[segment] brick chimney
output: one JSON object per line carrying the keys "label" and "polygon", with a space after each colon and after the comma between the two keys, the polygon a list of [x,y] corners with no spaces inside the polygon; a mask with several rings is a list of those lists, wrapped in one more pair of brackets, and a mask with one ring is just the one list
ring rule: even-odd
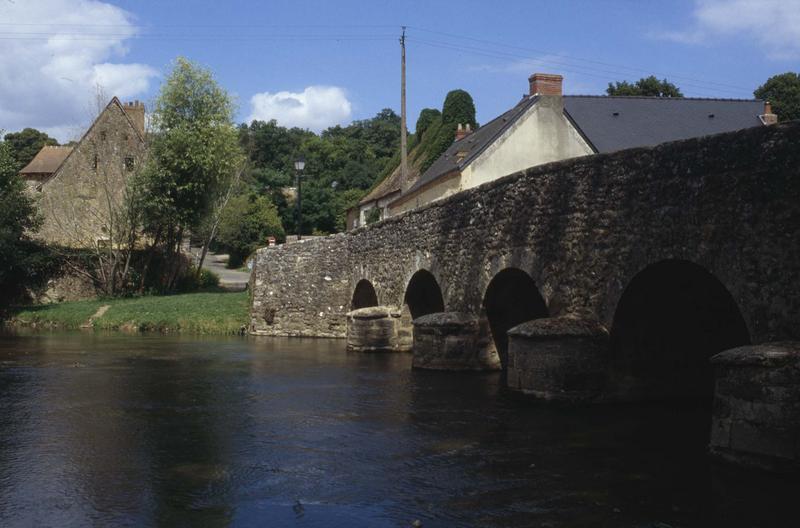
{"label": "brick chimney", "polygon": [[764,105],[764,113],[759,116],[760,119],[764,125],[772,125],[778,123],[778,116],[772,112],[771,102],[765,100]]}
{"label": "brick chimney", "polygon": [[455,141],[459,141],[472,133],[472,131],[469,123],[465,125],[459,124],[458,125],[455,136]]}
{"label": "brick chimney", "polygon": [[136,128],[143,137],[145,133],[145,104],[137,100],[132,102],[128,102],[123,105],[124,110],[131,120]]}
{"label": "brick chimney", "polygon": [[562,87],[563,79],[562,75],[541,73],[535,73],[529,77],[530,95],[561,96],[562,94]]}

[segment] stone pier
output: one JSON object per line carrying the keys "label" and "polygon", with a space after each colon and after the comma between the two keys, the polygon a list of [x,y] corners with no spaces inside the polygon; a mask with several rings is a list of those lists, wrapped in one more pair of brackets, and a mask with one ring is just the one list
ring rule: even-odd
{"label": "stone pier", "polygon": [[414,328],[413,367],[422,369],[443,370],[500,370],[500,360],[494,348],[486,349],[485,340],[481,338],[478,318],[466,313],[452,312],[439,312],[420,317],[413,321]]}
{"label": "stone pier", "polygon": [[723,352],[713,357],[711,361],[715,368],[715,388],[710,447],[711,453],[721,458],[741,465],[754,466],[774,471],[787,472],[800,472],[800,342],[779,342],[753,346],[743,346]]}
{"label": "stone pier", "polygon": [[394,307],[384,306],[374,306],[354,310],[347,313],[347,350],[358,352],[399,352],[410,351],[412,344],[410,334],[403,324],[400,310]]}
{"label": "stone pier", "polygon": [[547,400],[570,401],[592,401],[600,398],[605,384],[605,373],[607,369],[608,331],[595,321],[565,316],[554,318],[541,318],[526,322],[508,331],[509,340],[507,382],[510,389]]}

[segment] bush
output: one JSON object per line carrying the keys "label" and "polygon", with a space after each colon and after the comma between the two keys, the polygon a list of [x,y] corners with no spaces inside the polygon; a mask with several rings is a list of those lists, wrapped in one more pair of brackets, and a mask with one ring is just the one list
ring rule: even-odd
{"label": "bush", "polygon": [[177,291],[181,293],[188,293],[218,289],[220,277],[213,272],[204,268],[200,270],[199,277],[195,266],[190,266],[179,280],[177,286]]}
{"label": "bush", "polygon": [[17,174],[17,165],[8,142],[0,142],[0,293],[0,305],[18,301],[25,297],[30,288],[42,287],[57,266],[48,248],[32,238],[31,234],[36,232],[40,224],[33,201],[25,190],[25,185]]}
{"label": "bush", "polygon": [[221,214],[215,247],[229,253],[230,259],[228,263],[228,268],[238,268],[249,255],[259,247],[266,245],[268,236],[273,236],[279,240],[285,240],[285,233],[281,224],[276,207],[268,198],[251,193],[232,197]]}

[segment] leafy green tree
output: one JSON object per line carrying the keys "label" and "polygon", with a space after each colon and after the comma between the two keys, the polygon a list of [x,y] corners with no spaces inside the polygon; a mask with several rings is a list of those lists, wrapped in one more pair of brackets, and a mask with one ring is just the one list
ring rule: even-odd
{"label": "leafy green tree", "polygon": [[18,177],[18,162],[15,158],[11,145],[4,141],[0,143],[0,293],[0,310],[5,305],[18,300],[25,294],[26,288],[44,285],[53,267],[52,258],[46,248],[31,238],[40,225],[40,219],[36,213],[34,203],[25,191],[24,184]]}
{"label": "leafy green tree", "polygon": [[470,94],[464,90],[458,89],[449,92],[446,97],[443,105],[442,114],[442,119],[443,123],[464,124],[470,124],[472,128],[477,128],[476,113],[474,102]]}
{"label": "leafy green tree", "polygon": [[416,122],[415,131],[418,141],[421,140],[425,132],[437,118],[441,118],[441,113],[438,109],[424,108],[421,112]]}
{"label": "leafy green tree", "polygon": [[59,142],[45,133],[32,128],[26,128],[21,131],[14,133],[7,133],[4,138],[6,144],[11,150],[17,172],[30,162],[41,149],[44,145],[53,146],[57,146]]}
{"label": "leafy green tree", "polygon": [[176,60],[173,69],[162,86],[154,108],[151,121],[155,131],[150,144],[150,163],[143,179],[146,190],[146,205],[143,216],[145,229],[153,237],[154,245],[162,244],[165,252],[171,255],[172,271],[167,274],[165,289],[171,290],[177,277],[180,243],[184,235],[201,227],[204,220],[227,190],[231,180],[243,163],[243,155],[239,143],[239,135],[233,124],[234,105],[230,96],[215,81],[211,72],[182,57]]}
{"label": "leafy green tree", "polygon": [[754,92],[756,98],[768,101],[772,104],[773,112],[778,115],[778,119],[781,121],[800,119],[800,73],[792,72],[788,72],[770,77],[765,83],[757,88]]}
{"label": "leafy green tree", "polygon": [[257,193],[269,196],[277,208],[285,229],[292,234],[297,232],[294,203],[284,192],[285,188],[294,186],[295,175],[293,166],[296,158],[302,154],[306,160],[302,188],[302,233],[330,233],[344,228],[345,204],[353,205],[371,188],[399,151],[400,118],[392,109],[384,109],[371,118],[357,121],[345,126],[330,127],[319,135],[302,129],[281,127],[274,121],[266,122],[256,121],[239,127],[239,139],[250,160],[251,168],[245,180]]}
{"label": "leafy green tree", "polygon": [[421,146],[419,156],[422,156],[421,173],[428,169],[447,149],[454,142],[457,126],[469,124],[473,129],[477,129],[478,125],[476,119],[474,102],[468,92],[458,89],[448,93],[445,99],[440,119],[434,119],[429,126]]}
{"label": "leafy green tree", "polygon": [[222,212],[216,239],[216,245],[230,254],[228,266],[234,268],[239,267],[246,258],[259,247],[266,245],[268,236],[273,236],[280,241],[285,240],[285,234],[275,205],[266,197],[250,193],[232,197]]}
{"label": "leafy green tree", "polygon": [[683,97],[683,95],[677,86],[667,81],[666,79],[660,80],[654,76],[644,77],[633,83],[626,81],[618,82],[609,84],[606,90],[607,95],[612,96],[640,96],[663,97]]}

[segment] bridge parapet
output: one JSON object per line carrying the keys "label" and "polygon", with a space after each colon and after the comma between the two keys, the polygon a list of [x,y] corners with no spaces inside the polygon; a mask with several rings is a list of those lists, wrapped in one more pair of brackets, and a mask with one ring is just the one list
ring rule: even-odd
{"label": "bridge parapet", "polygon": [[790,123],[559,162],[533,168],[435,202],[421,208],[345,234],[259,250],[253,275],[252,332],[257,334],[345,337],[345,314],[352,309],[355,285],[364,279],[374,288],[377,304],[403,306],[410,279],[419,270],[428,270],[438,284],[446,311],[465,312],[485,320],[487,290],[494,276],[508,267],[522,271],[536,286],[549,317],[570,314],[595,319],[611,330],[613,347],[615,314],[624,291],[643,270],[656,263],[669,261],[693,263],[718,280],[740,311],[750,342],[800,338],[800,122]]}

